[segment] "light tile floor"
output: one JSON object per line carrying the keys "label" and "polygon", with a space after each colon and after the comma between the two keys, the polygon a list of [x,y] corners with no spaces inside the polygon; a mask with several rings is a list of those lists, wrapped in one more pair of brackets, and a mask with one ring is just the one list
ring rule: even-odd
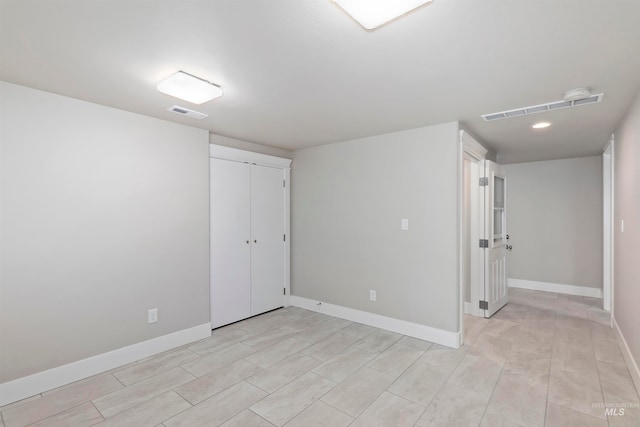
{"label": "light tile floor", "polygon": [[[282,309],[216,330],[210,338],[0,408],[0,427],[37,426],[223,426],[441,426],[640,426],[639,399],[611,329],[607,314],[598,308],[600,300],[540,292],[512,289],[509,304],[489,320],[465,317],[465,346],[456,350],[371,327],[291,307]],[[605,416],[605,407],[618,404],[627,405],[623,414]]]}

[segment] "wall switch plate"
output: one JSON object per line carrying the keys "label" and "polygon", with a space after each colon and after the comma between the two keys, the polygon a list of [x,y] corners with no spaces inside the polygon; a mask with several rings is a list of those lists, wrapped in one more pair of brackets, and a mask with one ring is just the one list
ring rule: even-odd
{"label": "wall switch plate", "polygon": [[377,299],[377,297],[376,290],[370,290],[370,301],[376,301]]}
{"label": "wall switch plate", "polygon": [[158,320],[158,310],[159,309],[156,308],[148,310],[148,324],[156,323]]}
{"label": "wall switch plate", "polygon": [[624,219],[621,219],[620,226],[620,232],[624,232]]}
{"label": "wall switch plate", "polygon": [[408,230],[409,226],[408,219],[402,219],[401,222],[401,230]]}

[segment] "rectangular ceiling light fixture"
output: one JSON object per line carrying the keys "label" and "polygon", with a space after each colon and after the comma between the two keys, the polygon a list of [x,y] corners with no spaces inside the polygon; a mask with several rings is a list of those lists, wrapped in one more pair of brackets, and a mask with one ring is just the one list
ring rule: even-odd
{"label": "rectangular ceiling light fixture", "polygon": [[223,94],[221,87],[210,82],[179,70],[178,72],[157,84],[157,90],[168,95],[199,105],[219,97]]}
{"label": "rectangular ceiling light fixture", "polygon": [[544,104],[526,107],[505,111],[495,113],[487,114],[480,116],[486,121],[490,121],[527,115],[549,111],[560,109],[601,102],[604,95],[605,94],[602,93],[590,96],[586,98],[578,100],[568,101],[563,100]]}
{"label": "rectangular ceiling light fixture", "polygon": [[373,30],[424,5],[431,2],[433,0],[331,0],[346,12],[366,30]]}

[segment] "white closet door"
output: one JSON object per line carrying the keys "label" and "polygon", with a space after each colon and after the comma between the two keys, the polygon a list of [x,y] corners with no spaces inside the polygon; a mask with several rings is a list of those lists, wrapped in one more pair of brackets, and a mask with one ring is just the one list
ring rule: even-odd
{"label": "white closet door", "polygon": [[285,285],[284,264],[285,249],[284,236],[284,190],[283,185],[284,173],[283,169],[252,165],[251,170],[251,225],[252,243],[251,266],[251,296],[252,316],[261,313],[284,306],[283,290]]}
{"label": "white closet door", "polygon": [[213,328],[228,324],[251,316],[251,266],[250,206],[251,200],[250,183],[250,164],[216,159],[210,159],[211,219],[210,239],[211,311],[211,320]]}

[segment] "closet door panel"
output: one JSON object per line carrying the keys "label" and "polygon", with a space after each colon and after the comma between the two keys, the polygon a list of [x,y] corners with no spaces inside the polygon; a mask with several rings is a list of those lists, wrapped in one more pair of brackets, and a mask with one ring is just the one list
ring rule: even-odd
{"label": "closet door panel", "polygon": [[251,296],[252,316],[261,313],[284,306],[283,290],[285,285],[284,264],[285,249],[284,236],[284,190],[283,185],[284,171],[280,169],[256,165],[251,165],[251,225],[252,243],[251,266]]}
{"label": "closet door panel", "polygon": [[211,196],[210,203],[211,226],[210,230],[211,320],[213,328],[228,324],[251,316],[251,264],[250,207],[251,199],[250,184],[250,164],[211,158],[210,163]]}

